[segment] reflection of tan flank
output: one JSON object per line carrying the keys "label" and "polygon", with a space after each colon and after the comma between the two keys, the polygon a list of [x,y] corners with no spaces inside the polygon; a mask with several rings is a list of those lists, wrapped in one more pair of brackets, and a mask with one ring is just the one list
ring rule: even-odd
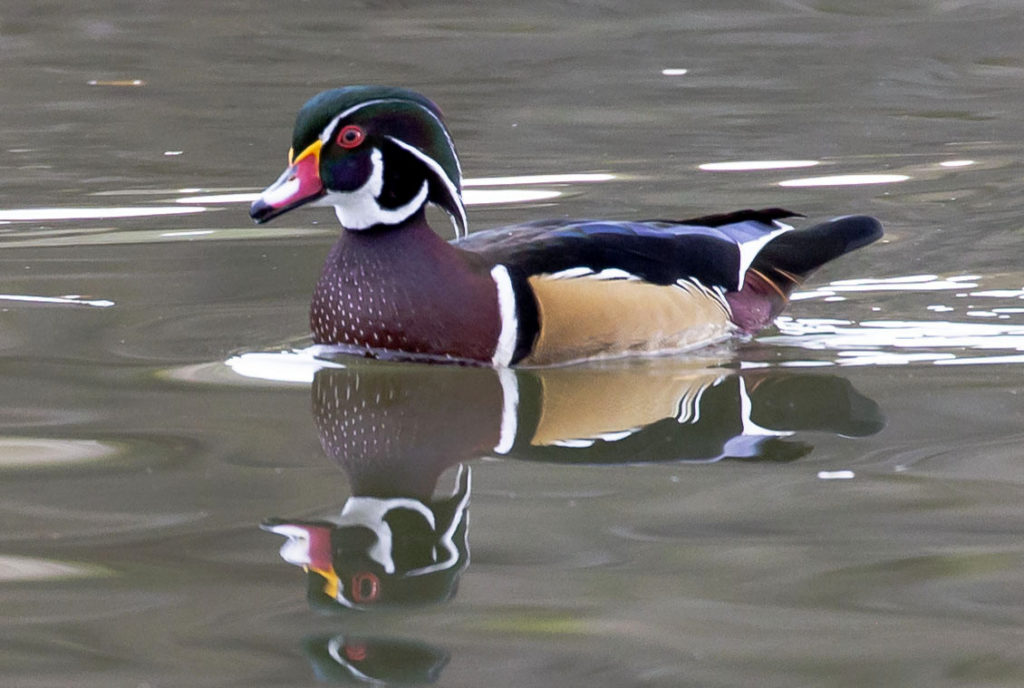
{"label": "reflection of tan flank", "polygon": [[694,410],[690,407],[705,389],[721,379],[724,371],[695,367],[691,371],[676,365],[673,369],[648,375],[638,375],[635,369],[603,370],[563,368],[538,371],[543,391],[541,416],[530,444],[536,446],[548,446],[560,440],[593,438],[644,427],[666,418],[691,417]]}
{"label": "reflection of tan flank", "polygon": [[538,303],[540,330],[532,353],[519,363],[526,365],[544,365],[592,357],[631,353],[647,353],[688,349],[720,339],[734,331],[726,309],[720,301],[697,287],[661,286],[634,279],[602,279],[591,275],[569,278],[558,278],[542,275],[528,278]]}

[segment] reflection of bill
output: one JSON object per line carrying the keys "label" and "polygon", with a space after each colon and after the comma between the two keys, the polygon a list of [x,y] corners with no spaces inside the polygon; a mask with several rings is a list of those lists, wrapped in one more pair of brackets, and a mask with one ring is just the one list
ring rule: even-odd
{"label": "reflection of bill", "polygon": [[745,371],[699,367],[668,359],[615,365],[510,371],[468,367],[437,367],[376,362],[319,370],[313,383],[313,412],[324,450],[347,474],[352,494],[338,515],[313,522],[271,518],[263,527],[288,538],[281,549],[282,558],[308,572],[310,604],[337,610],[436,602],[450,599],[469,560],[467,539],[470,469],[460,465],[451,494],[434,496],[438,481],[445,469],[488,454],[535,461],[612,464],[676,461],[711,462],[729,458],[766,461],[792,461],[813,450],[808,431],[855,437],[877,433],[885,423],[879,408],[842,377],[761,369]]}

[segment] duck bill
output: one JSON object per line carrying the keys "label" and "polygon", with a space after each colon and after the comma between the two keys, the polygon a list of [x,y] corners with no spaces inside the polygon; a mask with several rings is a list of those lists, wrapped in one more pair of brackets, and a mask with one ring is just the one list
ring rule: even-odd
{"label": "duck bill", "polygon": [[260,525],[262,530],[281,535],[287,538],[280,550],[281,558],[294,565],[322,570],[333,569],[331,554],[331,527],[325,523],[307,522],[292,522],[283,520],[271,519]]}
{"label": "duck bill", "polygon": [[257,224],[266,222],[288,211],[316,200],[325,195],[325,189],[319,174],[319,154],[322,143],[318,140],[303,151],[289,166],[274,184],[265,189],[250,207],[250,216]]}

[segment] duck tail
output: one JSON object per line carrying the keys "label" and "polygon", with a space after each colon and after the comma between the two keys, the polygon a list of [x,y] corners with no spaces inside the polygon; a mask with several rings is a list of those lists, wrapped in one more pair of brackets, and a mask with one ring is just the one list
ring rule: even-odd
{"label": "duck tail", "polygon": [[802,281],[824,264],[875,241],[883,235],[883,229],[879,221],[872,217],[855,215],[836,218],[807,228],[784,233],[769,242],[758,254],[752,263],[752,267],[766,274],[777,273],[783,276],[792,275]]}
{"label": "duck tail", "polygon": [[845,254],[874,242],[884,234],[880,221],[868,216],[844,216],[803,229],[790,231],[780,235],[764,246],[752,262],[746,274],[742,288],[727,295],[733,311],[733,321],[744,331],[753,332],[769,324],[784,308],[792,291],[821,266]]}

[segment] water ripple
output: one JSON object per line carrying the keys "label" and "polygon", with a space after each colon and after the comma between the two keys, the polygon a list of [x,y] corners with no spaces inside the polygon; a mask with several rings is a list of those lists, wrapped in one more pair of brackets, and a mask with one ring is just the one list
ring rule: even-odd
{"label": "water ripple", "polygon": [[810,350],[835,352],[834,365],[888,365],[930,361],[939,364],[951,364],[954,360],[962,364],[1024,361],[1024,354],[1002,354],[995,361],[989,356],[977,356],[976,351],[1024,351],[1024,325],[932,321],[886,320],[854,322],[828,319],[798,319],[783,317],[776,321],[781,334],[760,338],[761,342]]}
{"label": "water ripple", "polygon": [[[873,318],[856,321],[852,319],[780,317],[776,323],[780,334],[758,338],[760,342],[811,351],[832,352],[831,360],[791,360],[781,365],[896,365],[917,362],[941,365],[1008,364],[1024,362],[1024,325],[1020,316],[1024,313],[1024,287],[983,284],[988,278],[973,274],[944,277],[932,273],[891,277],[839,280],[823,286],[794,294],[793,301],[845,301],[848,293],[881,294],[899,292],[927,297],[924,311],[945,314],[944,319],[906,318]],[[882,306],[872,306],[871,311],[882,311]]]}

